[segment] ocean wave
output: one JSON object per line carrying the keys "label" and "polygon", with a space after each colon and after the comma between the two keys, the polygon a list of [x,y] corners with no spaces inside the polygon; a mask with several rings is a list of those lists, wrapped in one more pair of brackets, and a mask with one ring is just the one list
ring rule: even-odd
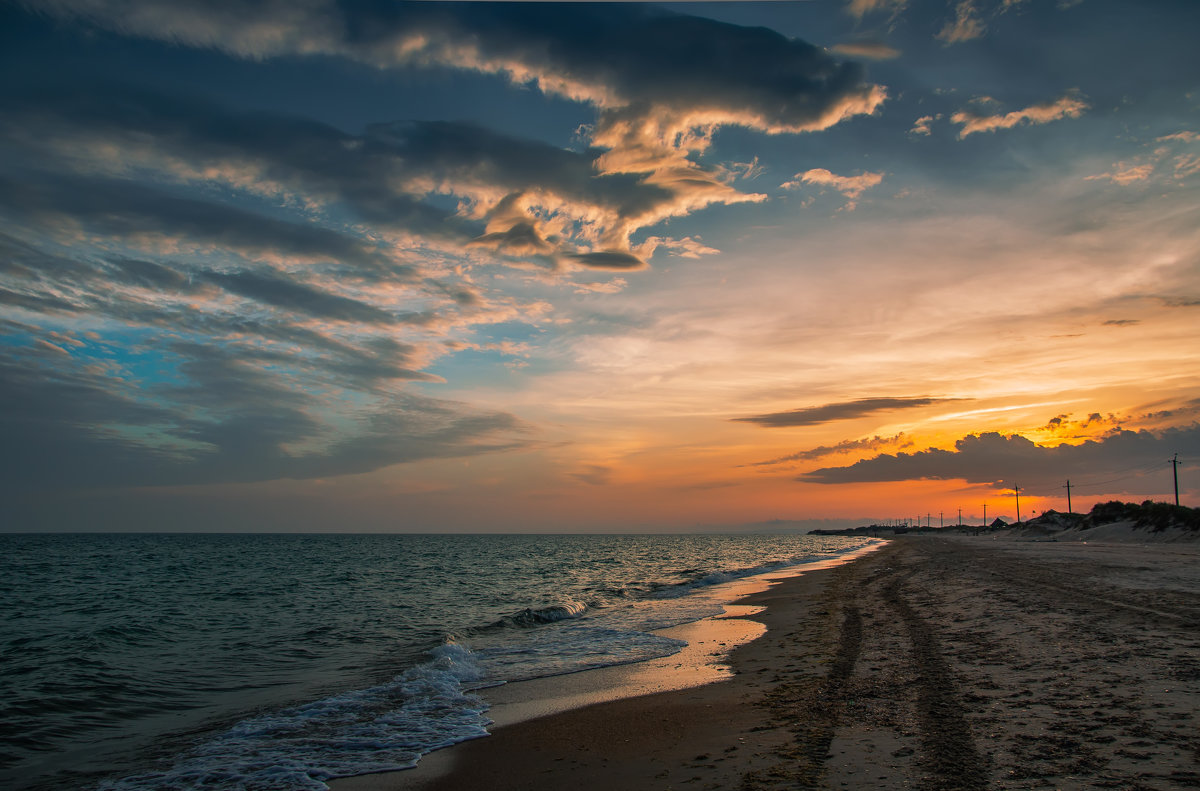
{"label": "ocean wave", "polygon": [[526,608],[514,614],[505,616],[490,625],[494,628],[515,627],[526,628],[580,618],[590,609],[589,604],[572,600],[568,600],[561,603],[535,608]]}
{"label": "ocean wave", "polygon": [[800,555],[784,560],[775,561],[750,567],[709,571],[699,570],[688,570],[692,576],[684,581],[672,583],[653,583],[651,595],[656,598],[676,598],[685,596],[699,589],[721,584],[748,577],[808,564],[858,548],[852,547],[841,551]]}
{"label": "ocean wave", "polygon": [[170,768],[102,782],[98,791],[193,791],[215,788],[243,791],[326,790],[328,779],[358,774],[396,770],[414,767],[422,754],[456,743],[487,735],[486,702],[463,688],[483,676],[470,649],[451,641],[432,651],[429,661],[409,669],[385,684],[335,695],[314,702],[244,719],[223,733],[188,751]]}

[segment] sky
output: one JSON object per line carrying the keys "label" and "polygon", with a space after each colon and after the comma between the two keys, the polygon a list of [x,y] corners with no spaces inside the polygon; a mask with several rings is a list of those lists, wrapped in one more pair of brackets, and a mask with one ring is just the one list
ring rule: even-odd
{"label": "sky", "polygon": [[5,530],[550,532],[784,529],[925,518],[935,525],[1003,516],[1030,515],[1113,499],[1171,501],[1177,471],[1181,503],[1200,506],[1200,8],[1190,0],[830,0],[648,4],[395,3],[382,0],[35,0],[0,0],[0,482]]}

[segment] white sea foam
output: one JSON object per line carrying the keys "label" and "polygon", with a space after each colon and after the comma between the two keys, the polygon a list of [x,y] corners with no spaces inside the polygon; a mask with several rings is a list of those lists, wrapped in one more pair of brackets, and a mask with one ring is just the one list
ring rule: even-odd
{"label": "white sea foam", "polygon": [[479,665],[470,651],[457,643],[448,643],[433,651],[430,661],[409,669],[388,683],[245,719],[213,738],[193,748],[168,769],[144,773],[100,784],[101,791],[179,791],[214,788],[262,791],[327,788],[323,780],[350,775],[414,767],[422,753],[487,734],[486,704],[477,696],[464,691],[463,684],[482,678]]}

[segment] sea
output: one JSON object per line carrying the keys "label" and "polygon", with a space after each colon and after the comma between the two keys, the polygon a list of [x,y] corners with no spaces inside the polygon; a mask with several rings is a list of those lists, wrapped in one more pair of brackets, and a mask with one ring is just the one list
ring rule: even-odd
{"label": "sea", "polygon": [[172,789],[321,790],[330,778],[412,767],[431,750],[486,735],[491,721],[481,691],[494,685],[670,656],[685,645],[656,631],[721,613],[717,585],[757,575],[801,569],[863,548],[871,538],[794,535],[692,535],[0,534],[0,788],[19,790],[167,791]]}

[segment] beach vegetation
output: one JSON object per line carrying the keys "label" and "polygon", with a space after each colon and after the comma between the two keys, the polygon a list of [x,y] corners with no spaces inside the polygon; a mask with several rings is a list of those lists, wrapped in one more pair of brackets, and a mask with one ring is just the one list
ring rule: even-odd
{"label": "beach vegetation", "polygon": [[1200,531],[1200,509],[1160,502],[1146,500],[1139,504],[1114,501],[1095,504],[1083,522],[1088,527],[1127,521],[1133,522],[1135,528],[1146,529],[1157,532],[1173,527],[1181,528],[1192,531]]}

